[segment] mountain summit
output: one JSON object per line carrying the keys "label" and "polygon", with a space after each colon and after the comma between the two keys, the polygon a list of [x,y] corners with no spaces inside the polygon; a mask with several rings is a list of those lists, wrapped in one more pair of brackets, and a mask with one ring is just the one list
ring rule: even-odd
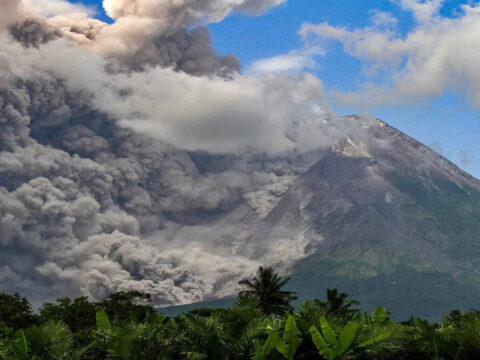
{"label": "mountain summit", "polygon": [[289,232],[298,236],[311,250],[311,256],[297,263],[293,270],[293,287],[304,297],[318,297],[325,287],[337,287],[351,294],[369,308],[384,302],[399,317],[413,315],[432,316],[452,308],[468,309],[480,306],[478,300],[480,293],[479,261],[480,247],[480,182],[435,152],[382,121],[377,121],[368,130],[375,140],[365,144],[349,136],[339,141],[302,175],[262,223],[262,230],[253,237],[257,243],[264,233]]}
{"label": "mountain summit", "polygon": [[[433,316],[452,308],[476,308],[480,291],[479,263],[480,245],[480,182],[437,153],[382,121],[353,117],[344,120],[362,123],[362,132],[339,139],[328,151],[311,153],[303,157],[305,169],[286,186],[273,186],[270,197],[261,192],[247,196],[247,201],[216,221],[215,228],[222,228],[230,224],[230,234],[223,234],[218,245],[235,247],[235,253],[264,263],[285,267],[294,276],[291,285],[303,298],[322,297],[325,288],[337,287],[359,299],[369,309],[383,302],[392,309],[397,317],[414,315]],[[303,163],[298,159],[291,159],[291,163]]]}

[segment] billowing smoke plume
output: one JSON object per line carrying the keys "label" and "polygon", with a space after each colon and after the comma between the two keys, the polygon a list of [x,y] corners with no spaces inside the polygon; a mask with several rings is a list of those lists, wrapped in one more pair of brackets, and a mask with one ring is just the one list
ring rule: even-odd
{"label": "billowing smoke plume", "polygon": [[[327,114],[321,81],[310,75],[265,75],[258,77],[240,75],[238,60],[232,56],[221,57],[212,49],[209,31],[201,24],[220,20],[232,12],[255,14],[279,4],[284,0],[148,1],[106,0],[105,7],[116,22],[111,25],[89,18],[87,14],[63,11],[42,17],[34,1],[5,1],[0,5],[0,106],[0,287],[8,291],[20,291],[40,301],[61,295],[75,296],[81,293],[99,300],[114,291],[135,289],[151,293],[158,305],[185,303],[230,293],[239,277],[253,272],[258,264],[270,261],[267,257],[254,255],[243,245],[250,233],[238,231],[232,224],[246,218],[262,218],[314,160],[317,149],[329,146],[351,126]],[[200,25],[191,31],[185,27],[193,25]],[[304,256],[303,248],[294,256]]]}
{"label": "billowing smoke plume", "polygon": [[150,17],[158,19],[162,21],[167,29],[182,27],[189,25],[205,22],[217,22],[222,20],[232,12],[236,11],[248,14],[257,14],[271,7],[273,7],[285,2],[287,0],[179,0],[115,0],[104,0],[104,6],[108,15],[115,19],[126,17],[140,17],[145,18]]}

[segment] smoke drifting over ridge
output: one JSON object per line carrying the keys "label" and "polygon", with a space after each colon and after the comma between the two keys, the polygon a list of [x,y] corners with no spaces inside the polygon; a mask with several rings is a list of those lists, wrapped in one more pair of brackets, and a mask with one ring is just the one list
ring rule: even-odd
{"label": "smoke drifting over ridge", "polygon": [[[183,303],[202,300],[209,296],[228,294],[239,277],[254,271],[262,259],[252,260],[230,243],[222,243],[217,234],[230,231],[227,225],[218,225],[220,216],[246,203],[260,214],[283,193],[312,160],[310,154],[331,144],[353,126],[326,114],[327,108],[321,81],[308,74],[248,76],[239,74],[239,61],[233,56],[220,57],[212,47],[208,30],[201,24],[220,20],[233,11],[254,14],[284,2],[280,0],[154,1],[105,1],[105,7],[116,23],[105,24],[82,13],[64,11],[84,9],[67,3],[57,8],[62,10],[42,18],[34,2],[6,0],[0,4],[0,191],[0,288],[9,291],[19,291],[40,301],[57,296],[85,294],[95,299],[101,299],[113,291],[133,289],[150,292],[158,305]],[[204,230],[197,240],[191,236],[200,228]],[[190,32],[186,27],[199,26]]]}

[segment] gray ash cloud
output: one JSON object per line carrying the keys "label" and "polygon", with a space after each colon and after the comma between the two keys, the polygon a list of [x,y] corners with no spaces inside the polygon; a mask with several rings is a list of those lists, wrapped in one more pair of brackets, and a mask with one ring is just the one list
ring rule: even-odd
{"label": "gray ash cloud", "polygon": [[19,291],[38,302],[58,296],[86,295],[98,300],[114,291],[135,289],[151,293],[158,305],[186,303],[232,292],[238,278],[254,271],[258,263],[245,256],[227,235],[231,226],[221,220],[226,213],[260,212],[284,192],[315,158],[311,156],[316,150],[330,145],[351,126],[324,116],[322,107],[326,106],[321,82],[309,74],[249,76],[240,74],[238,60],[232,56],[219,56],[213,48],[208,30],[201,26],[202,18],[218,21],[234,10],[252,14],[284,2],[279,0],[198,2],[193,9],[185,5],[163,8],[159,1],[153,17],[145,17],[141,0],[121,11],[122,1],[107,1],[117,20],[111,26],[81,14],[53,14],[43,17],[19,1],[9,0],[0,7],[0,46],[0,239],[0,288],[7,291]]}
{"label": "gray ash cloud", "polygon": [[213,48],[209,29],[205,27],[199,27],[189,31],[182,29],[170,35],[163,35],[156,38],[146,46],[140,49],[123,60],[124,63],[133,69],[138,70],[157,65],[163,67],[173,67],[176,71],[180,71],[197,76],[216,74],[225,77],[229,76],[240,71],[240,62],[236,57],[230,54],[225,56],[218,56],[216,51]]}
{"label": "gray ash cloud", "polygon": [[10,32],[14,39],[26,46],[38,46],[52,40],[60,38],[62,35],[61,31],[50,25],[46,20],[36,17],[25,17],[19,22],[10,26]]}
{"label": "gray ash cloud", "polygon": [[[130,288],[151,292],[159,303],[179,303],[199,300],[210,291],[217,278],[216,270],[211,268],[212,278],[208,281],[190,272],[188,260],[183,264],[172,251],[154,248],[141,238],[165,225],[165,213],[174,214],[193,209],[208,211],[237,202],[250,185],[247,177],[230,171],[203,177],[187,154],[168,145],[153,141],[118,126],[104,115],[88,107],[89,97],[78,93],[70,93],[62,83],[37,80],[33,82],[18,82],[2,92],[1,120],[2,150],[0,154],[0,241],[4,266],[2,286],[5,290],[29,292],[33,282],[49,296],[81,292],[98,299],[112,291]],[[237,267],[229,270],[240,274],[245,270],[240,262]],[[54,289],[46,290],[54,282]]]}

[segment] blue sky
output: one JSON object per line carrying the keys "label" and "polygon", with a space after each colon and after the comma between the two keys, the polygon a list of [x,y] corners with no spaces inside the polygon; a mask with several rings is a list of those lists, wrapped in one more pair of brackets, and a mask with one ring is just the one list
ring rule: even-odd
{"label": "blue sky", "polygon": [[[288,53],[293,50],[303,52],[307,45],[299,34],[302,24],[307,23],[315,24],[326,23],[334,27],[344,27],[349,30],[360,29],[371,26],[375,14],[389,14],[396,22],[394,28],[395,36],[403,38],[420,26],[415,19],[414,12],[400,5],[400,0],[290,0],[259,17],[246,17],[235,14],[219,23],[208,25],[211,31],[215,48],[222,54],[231,53],[240,59],[245,71],[258,60]],[[438,151],[475,176],[480,177],[480,111],[472,103],[463,86],[447,87],[436,94],[411,98],[407,101],[401,101],[383,104],[368,109],[369,113],[382,119]],[[369,79],[365,74],[366,61],[345,52],[341,42],[314,37],[313,43],[321,48],[322,54],[313,56],[316,65],[306,70],[314,73],[322,80],[327,91],[357,92],[366,81],[371,82],[375,85],[381,82],[381,78]],[[461,17],[461,6],[468,3],[475,7],[477,2],[454,0],[445,0],[440,7],[438,20]],[[338,112],[344,114],[356,113],[362,110],[357,107],[340,104],[332,97],[333,108]],[[99,8],[97,16],[103,20],[108,20],[102,11],[101,0],[88,0],[83,2]],[[388,80],[390,68],[384,70]],[[420,0],[413,0],[411,2],[423,2]]]}

